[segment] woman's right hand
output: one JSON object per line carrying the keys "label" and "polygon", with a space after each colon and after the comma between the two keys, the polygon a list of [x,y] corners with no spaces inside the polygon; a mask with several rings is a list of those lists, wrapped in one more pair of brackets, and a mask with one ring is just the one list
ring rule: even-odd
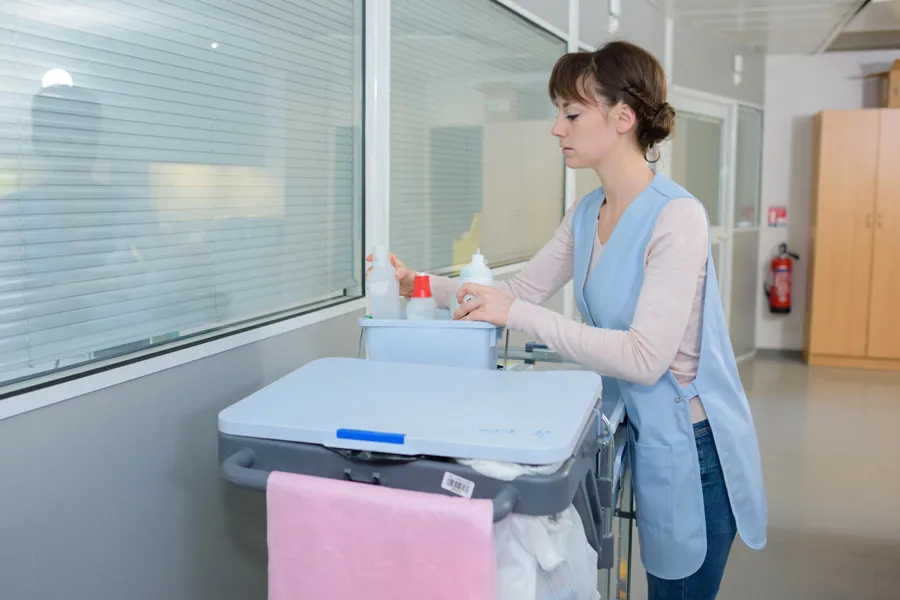
{"label": "woman's right hand", "polygon": [[[410,269],[391,252],[390,257],[391,263],[395,270],[395,275],[400,283],[400,296],[409,299],[412,295],[416,272]],[[371,254],[366,257],[366,261],[370,263],[374,260]],[[367,278],[373,266],[369,266],[366,271]]]}

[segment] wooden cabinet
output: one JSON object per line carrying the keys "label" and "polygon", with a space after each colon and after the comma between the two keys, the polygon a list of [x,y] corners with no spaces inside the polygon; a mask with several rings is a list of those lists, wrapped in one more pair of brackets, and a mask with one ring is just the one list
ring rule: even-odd
{"label": "wooden cabinet", "polygon": [[869,331],[867,356],[888,359],[900,359],[900,278],[900,109],[880,110],[881,124],[879,163],[874,218],[874,236]]}
{"label": "wooden cabinet", "polygon": [[891,306],[900,299],[900,109],[866,109],[860,110],[825,111],[816,116],[815,128],[812,197],[810,216],[810,261],[807,301],[805,355],[810,364],[895,369],[900,370],[900,307]]}

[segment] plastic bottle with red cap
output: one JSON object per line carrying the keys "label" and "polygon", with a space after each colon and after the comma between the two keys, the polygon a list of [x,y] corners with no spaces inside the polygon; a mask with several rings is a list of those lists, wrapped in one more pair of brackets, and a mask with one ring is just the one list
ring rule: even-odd
{"label": "plastic bottle with red cap", "polygon": [[418,273],[415,277],[412,297],[409,300],[406,307],[406,316],[407,320],[435,320],[437,315],[437,305],[436,301],[432,296],[430,282],[430,278],[427,274]]}

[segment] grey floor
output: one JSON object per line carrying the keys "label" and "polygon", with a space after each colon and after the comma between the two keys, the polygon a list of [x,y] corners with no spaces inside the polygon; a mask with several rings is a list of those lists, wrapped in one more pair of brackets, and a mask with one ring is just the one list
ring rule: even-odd
{"label": "grey floor", "polygon": [[[719,597],[724,600],[867,600],[900,599],[900,373],[806,367],[799,359],[760,357],[741,365],[742,378],[751,402],[761,443],[769,509],[768,545],[761,551],[752,551],[736,540]],[[633,562],[632,599],[647,599],[645,574],[636,551]]]}

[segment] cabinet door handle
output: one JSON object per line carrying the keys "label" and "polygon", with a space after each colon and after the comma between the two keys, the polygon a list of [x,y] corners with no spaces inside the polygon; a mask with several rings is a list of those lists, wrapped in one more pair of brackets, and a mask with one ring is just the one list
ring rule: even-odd
{"label": "cabinet door handle", "polygon": [[879,214],[877,216],[877,227],[880,228],[882,227],[882,216],[883,215]]}
{"label": "cabinet door handle", "polygon": [[865,223],[866,229],[871,228],[871,214],[867,214],[866,216]]}

